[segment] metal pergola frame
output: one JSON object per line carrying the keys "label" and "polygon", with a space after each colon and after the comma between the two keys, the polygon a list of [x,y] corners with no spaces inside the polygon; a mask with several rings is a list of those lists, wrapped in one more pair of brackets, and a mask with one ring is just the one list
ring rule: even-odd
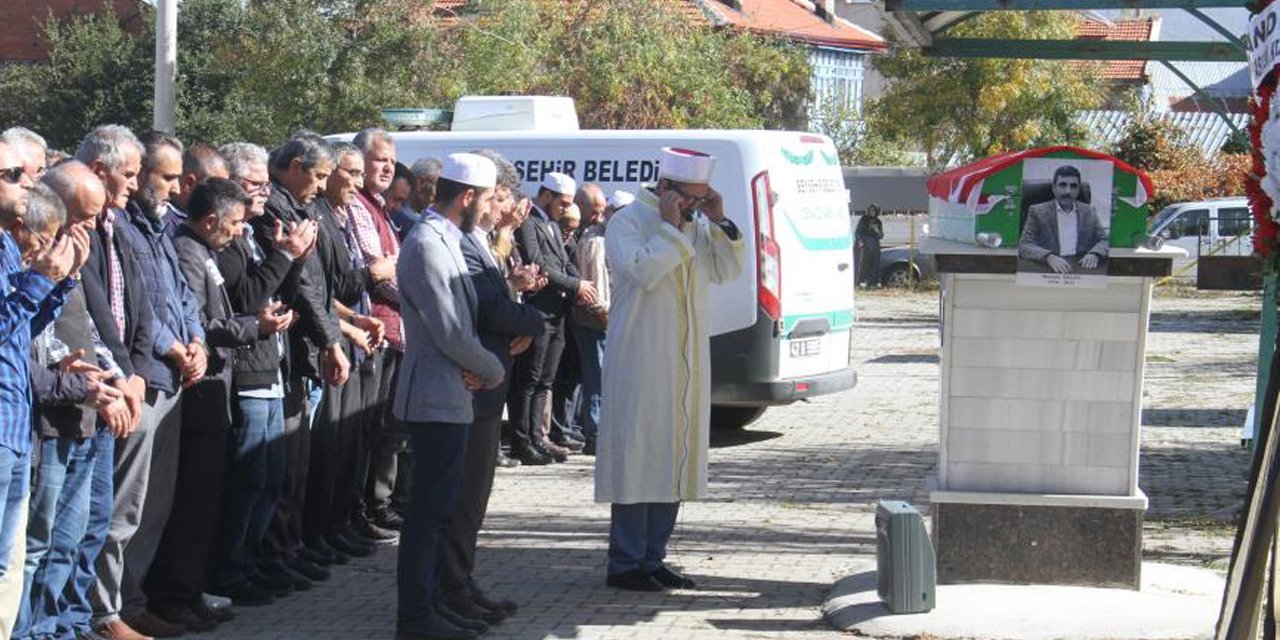
{"label": "metal pergola frame", "polygon": [[[928,56],[967,58],[997,58],[1101,60],[1139,60],[1158,61],[1168,68],[1208,103],[1237,136],[1241,131],[1213,98],[1173,65],[1171,61],[1247,61],[1247,51],[1244,41],[1202,11],[1206,8],[1242,8],[1242,0],[884,0],[886,18]],[[1183,9],[1228,39],[1224,42],[1168,41],[1131,42],[1127,41],[979,39],[945,37],[945,33],[955,26],[989,11],[1039,11],[1044,10],[1083,11],[1117,9]]]}

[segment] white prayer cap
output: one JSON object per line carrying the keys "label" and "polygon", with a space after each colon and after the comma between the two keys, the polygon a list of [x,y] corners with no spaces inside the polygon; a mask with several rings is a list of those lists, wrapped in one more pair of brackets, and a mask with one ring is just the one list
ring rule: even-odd
{"label": "white prayer cap", "polygon": [[541,187],[562,195],[574,196],[576,192],[576,181],[571,177],[563,173],[553,172],[549,172],[544,178],[541,183]]}
{"label": "white prayer cap", "polygon": [[579,207],[575,204],[570,204],[561,214],[561,219],[581,220],[581,215]]}
{"label": "white prayer cap", "polygon": [[674,147],[663,147],[660,161],[659,178],[665,178],[679,182],[695,184],[708,184],[715,164],[715,158],[705,153],[691,149]]}
{"label": "white prayer cap", "polygon": [[632,203],[635,199],[634,195],[625,191],[617,190],[608,198],[607,205],[615,209],[620,209]]}
{"label": "white prayer cap", "polygon": [[454,153],[446,156],[442,162],[439,177],[474,187],[485,189],[494,188],[496,184],[497,170],[496,165],[489,159],[481,155],[470,153]]}

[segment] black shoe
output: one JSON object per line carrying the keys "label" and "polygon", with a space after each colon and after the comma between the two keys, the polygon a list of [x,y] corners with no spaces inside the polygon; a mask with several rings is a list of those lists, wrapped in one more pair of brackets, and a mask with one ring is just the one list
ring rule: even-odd
{"label": "black shoe", "polygon": [[249,581],[265,590],[275,597],[281,597],[286,596],[293,592],[294,588],[293,581],[282,576],[258,573],[250,576]]}
{"label": "black shoe", "polygon": [[343,554],[353,557],[368,557],[376,554],[376,546],[356,539],[346,531],[328,534],[324,536],[326,542],[334,549]]}
{"label": "black shoe", "polygon": [[298,553],[305,558],[305,551],[309,550],[314,553],[330,559],[329,565],[342,565],[347,564],[350,560],[350,555],[332,547],[324,535],[306,543],[305,542],[303,550]]}
{"label": "black shoe", "polygon": [[482,621],[491,626],[500,624],[511,616],[506,611],[484,608],[471,599],[462,601],[454,600],[445,600],[444,605],[451,611],[466,618]]}
{"label": "black shoe", "polygon": [[393,531],[400,531],[403,526],[404,522],[403,518],[393,510],[388,509],[379,511],[372,516],[372,522],[381,528]]}
{"label": "black shoe", "polygon": [[331,577],[331,573],[328,568],[309,561],[301,557],[296,557],[286,561],[286,567],[290,570],[300,574],[313,581],[323,581],[327,580]]}
{"label": "black shoe", "polygon": [[496,455],[495,466],[499,468],[515,468],[521,466],[521,461],[512,457],[506,455],[499,450]]}
{"label": "black shoe", "polygon": [[352,527],[353,532],[362,538],[374,544],[392,544],[398,541],[400,536],[398,531],[382,528],[365,518],[358,517],[353,520]]}
{"label": "black shoe", "polygon": [[585,447],[585,439],[575,434],[564,434],[559,436],[554,436],[550,439],[553,443],[566,448],[574,452],[579,452]]}
{"label": "black shoe", "polygon": [[170,607],[156,607],[150,612],[155,616],[168,623],[185,627],[186,631],[195,632],[207,632],[216,629],[219,624],[217,620],[207,619],[199,616],[188,606],[177,605]]}
{"label": "black shoe", "polygon": [[541,466],[551,464],[552,460],[549,455],[536,449],[528,449],[526,450],[513,450],[511,456],[525,466]]}
{"label": "black shoe", "polygon": [[217,623],[229,622],[235,618],[235,614],[231,606],[219,607],[211,607],[206,604],[202,598],[200,602],[190,606],[190,610],[197,616],[203,619],[211,620]]}
{"label": "black shoe", "polygon": [[171,622],[160,617],[150,611],[144,610],[140,614],[126,617],[122,616],[124,623],[141,635],[156,638],[168,638],[181,636],[191,628],[182,622]]}
{"label": "black shoe", "polygon": [[585,443],[583,449],[581,453],[588,456],[596,456],[596,438],[588,438]]}
{"label": "black shoe", "polygon": [[556,463],[563,463],[567,461],[569,454],[568,450],[556,445],[551,445],[556,448],[552,449],[547,447],[548,442],[538,445],[537,451],[549,457]]}
{"label": "black shoe", "polygon": [[650,575],[642,573],[638,568],[621,573],[608,575],[606,581],[607,586],[631,591],[658,592],[663,590],[663,585]]}
{"label": "black shoe", "polygon": [[321,546],[309,544],[305,544],[296,552],[299,558],[316,565],[324,567],[339,564],[336,552],[326,545]]}
{"label": "black shoe", "polygon": [[665,566],[661,566],[655,571],[651,575],[657,582],[668,588],[679,589],[692,589],[696,587],[696,581]]}
{"label": "black shoe", "polygon": [[509,599],[495,600],[491,599],[488,595],[480,591],[473,586],[472,591],[472,600],[481,608],[505,612],[508,616],[513,615],[517,612],[518,608],[517,603]]}
{"label": "black shoe", "polygon": [[463,629],[447,621],[438,615],[429,621],[416,623],[410,626],[397,623],[395,634],[395,640],[469,640],[480,637],[478,633],[470,629]]}
{"label": "black shoe", "polygon": [[312,580],[305,576],[284,566],[274,566],[260,572],[260,574],[269,578],[286,581],[290,583],[295,591],[306,591],[311,589],[313,585]]}
{"label": "black shoe", "polygon": [[480,634],[486,633],[489,629],[489,625],[482,620],[468,617],[453,610],[444,604],[437,605],[437,610],[442,618],[452,624],[462,629],[470,630]]}
{"label": "black shoe", "polygon": [[[268,590],[246,579],[231,584],[223,585],[211,589],[210,593],[232,599],[233,605],[247,607],[268,605],[274,603],[274,598]],[[165,611],[161,610],[157,612],[164,618]]]}

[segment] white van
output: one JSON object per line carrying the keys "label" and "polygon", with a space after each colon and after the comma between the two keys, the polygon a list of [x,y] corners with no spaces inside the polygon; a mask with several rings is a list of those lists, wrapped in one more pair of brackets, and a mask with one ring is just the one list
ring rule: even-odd
{"label": "white van", "polygon": [[1179,203],[1167,206],[1154,216],[1149,226],[1149,235],[1162,237],[1167,245],[1187,249],[1190,259],[1207,254],[1230,256],[1249,256],[1253,250],[1251,239],[1253,219],[1248,207],[1247,199],[1243,197],[1226,197],[1200,201]]}
{"label": "white van", "polygon": [[850,335],[854,317],[854,280],[848,199],[835,149],[829,138],[808,133],[743,130],[591,130],[547,132],[543,131],[394,132],[398,160],[410,166],[418,159],[484,148],[497,150],[516,166],[531,197],[547,172],[566,172],[580,183],[598,182],[608,194],[619,188],[634,192],[657,179],[659,150],[665,146],[686,146],[718,157],[711,185],[723,195],[725,210],[749,241],[745,269],[735,281],[713,286],[711,293],[712,415],[716,426],[741,427],[755,419],[768,407],[853,387],[857,377],[850,365]]}

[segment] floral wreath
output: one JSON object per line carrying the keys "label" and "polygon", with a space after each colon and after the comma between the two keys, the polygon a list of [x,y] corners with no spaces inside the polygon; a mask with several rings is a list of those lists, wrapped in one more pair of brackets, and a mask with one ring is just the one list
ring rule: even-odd
{"label": "floral wreath", "polygon": [[[1274,216],[1275,202],[1262,183],[1268,178],[1265,152],[1278,153],[1275,149],[1263,149],[1263,131],[1271,116],[1271,109],[1277,86],[1277,72],[1275,67],[1267,73],[1250,100],[1251,121],[1248,130],[1251,147],[1251,171],[1245,181],[1245,189],[1252,217],[1255,222],[1252,240],[1255,253],[1265,258],[1272,258],[1276,255],[1278,238],[1280,238],[1280,226]],[[1249,4],[1250,11],[1256,15],[1271,4],[1274,0],[1258,0]],[[1276,177],[1270,179],[1275,182]]]}

